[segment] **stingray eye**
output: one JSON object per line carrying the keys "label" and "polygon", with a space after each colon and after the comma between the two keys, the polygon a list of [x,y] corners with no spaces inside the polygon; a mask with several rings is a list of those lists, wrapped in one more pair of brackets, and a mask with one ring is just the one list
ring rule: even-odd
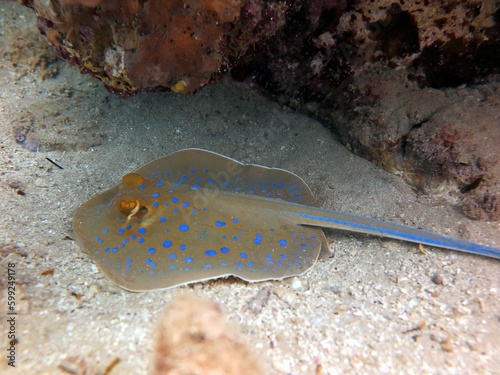
{"label": "stingray eye", "polygon": [[127,215],[127,221],[135,220],[139,220],[143,218],[149,211],[147,206],[138,200],[130,200],[132,201],[121,200],[119,203],[119,210]]}
{"label": "stingray eye", "polygon": [[137,213],[139,203],[137,200],[133,201],[127,201],[123,200],[119,202],[119,210],[126,214],[134,214],[133,210],[134,211],[135,209]]}

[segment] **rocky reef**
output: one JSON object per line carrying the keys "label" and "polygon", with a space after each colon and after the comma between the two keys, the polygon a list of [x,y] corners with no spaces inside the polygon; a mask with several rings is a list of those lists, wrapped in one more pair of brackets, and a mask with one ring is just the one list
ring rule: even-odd
{"label": "rocky reef", "polygon": [[82,72],[90,73],[97,77],[113,92],[123,95],[129,95],[136,92],[165,88],[181,93],[192,93],[219,77],[253,46],[263,40],[272,36],[284,23],[293,3],[280,1],[216,0],[165,1],[161,0],[21,0],[21,3],[33,9],[37,14],[39,30],[47,39],[57,56],[79,66]]}
{"label": "rocky reef", "polygon": [[391,0],[185,0],[19,0],[36,11],[40,30],[59,57],[79,66],[81,70],[97,77],[112,91],[121,95],[166,88],[179,93],[191,93],[220,78],[229,70],[234,79],[251,83],[284,104],[315,116],[338,133],[342,142],[353,151],[404,177],[407,181],[420,188],[442,193],[445,199],[460,204],[465,214],[473,219],[500,220],[500,182],[498,110],[500,103],[498,76],[500,69],[500,5],[493,1],[467,0]]}

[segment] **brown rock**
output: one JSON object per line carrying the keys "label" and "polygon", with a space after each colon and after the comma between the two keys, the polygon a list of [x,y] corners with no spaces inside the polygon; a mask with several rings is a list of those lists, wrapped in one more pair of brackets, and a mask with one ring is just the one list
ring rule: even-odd
{"label": "brown rock", "polygon": [[177,296],[171,303],[161,318],[156,350],[156,357],[153,375],[180,375],[184,374],[197,375],[231,375],[235,374],[244,375],[260,375],[264,374],[263,370],[257,357],[252,353],[234,325],[226,321],[218,305],[210,300],[198,298],[192,295]]}
{"label": "brown rock", "polygon": [[23,4],[33,8],[37,14],[39,30],[44,34],[58,56],[80,66],[81,70],[97,77],[112,91],[126,95],[142,90],[169,88],[174,92],[190,93],[219,78],[237,59],[258,42],[274,35],[283,24],[290,8],[289,4],[281,1],[247,0],[174,0],[170,1],[156,0],[143,1],[137,0],[65,0],[33,1],[23,0]]}

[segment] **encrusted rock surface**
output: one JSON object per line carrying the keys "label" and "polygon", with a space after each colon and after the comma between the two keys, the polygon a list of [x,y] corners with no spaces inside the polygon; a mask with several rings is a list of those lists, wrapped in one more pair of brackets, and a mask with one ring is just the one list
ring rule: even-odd
{"label": "encrusted rock surface", "polygon": [[191,374],[220,375],[225,374],[258,375],[266,374],[257,357],[251,350],[248,344],[235,325],[225,319],[219,305],[215,302],[197,297],[193,294],[179,295],[172,301],[164,313],[159,323],[155,356],[154,375],[161,375],[170,374],[174,375]]}
{"label": "encrusted rock surface", "polygon": [[342,142],[355,153],[370,159],[388,170],[403,176],[407,181],[425,191],[440,194],[448,201],[459,205],[469,218],[484,220],[500,220],[500,115],[500,81],[457,88],[439,89],[421,88],[407,78],[403,70],[398,71],[375,67],[360,74],[336,96],[338,108],[322,108],[311,105],[318,117],[325,119],[338,130]]}
{"label": "encrusted rock surface", "polygon": [[273,35],[284,23],[291,4],[276,0],[267,1],[233,0],[170,0],[51,0],[47,1],[33,0],[20,0],[23,4],[34,9],[38,18],[38,28],[44,34],[58,56],[80,66],[81,70],[97,76],[112,91],[125,95],[140,91],[167,88],[179,93],[191,93],[217,78],[253,45]]}

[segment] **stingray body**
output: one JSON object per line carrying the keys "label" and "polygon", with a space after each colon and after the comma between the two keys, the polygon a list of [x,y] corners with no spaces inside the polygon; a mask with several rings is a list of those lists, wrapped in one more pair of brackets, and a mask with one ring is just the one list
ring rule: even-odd
{"label": "stingray body", "polygon": [[184,149],[158,159],[123,177],[120,184],[93,198],[79,208],[74,217],[74,227],[77,240],[107,277],[127,290],[140,291],[159,289],[232,275],[248,281],[279,279],[304,273],[316,262],[322,250],[329,252],[321,226],[371,234],[500,258],[499,249],[437,235],[409,227],[313,207],[315,202],[312,192],[301,178],[285,170],[243,163],[215,153],[198,149]]}

